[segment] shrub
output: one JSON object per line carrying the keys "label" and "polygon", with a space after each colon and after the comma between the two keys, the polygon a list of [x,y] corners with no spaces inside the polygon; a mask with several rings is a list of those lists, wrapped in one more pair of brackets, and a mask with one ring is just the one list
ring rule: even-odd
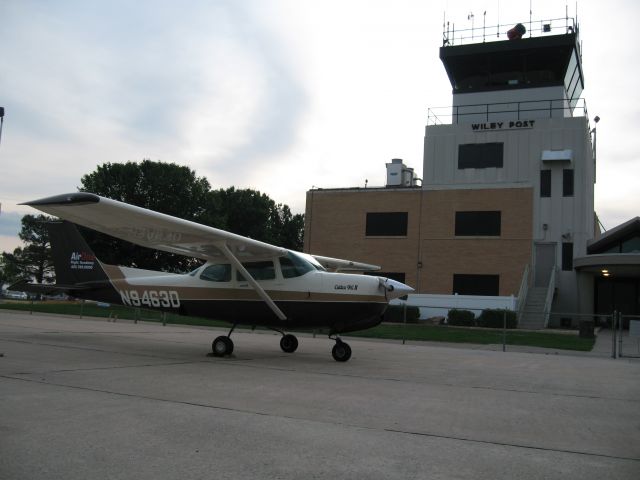
{"label": "shrub", "polygon": [[513,329],[517,328],[517,317],[515,312],[507,309],[484,309],[478,318],[478,326],[488,328],[503,328],[504,324],[504,316],[506,311],[506,327],[509,329]]}
{"label": "shrub", "polygon": [[[403,311],[404,307],[403,305],[389,305],[385,311],[383,315],[383,322],[404,323],[404,315]],[[406,306],[406,323],[418,323],[420,312],[418,306]]]}
{"label": "shrub", "polygon": [[448,325],[455,326],[475,326],[475,316],[473,312],[468,310],[457,309],[453,309],[448,312],[447,320],[448,318]]}

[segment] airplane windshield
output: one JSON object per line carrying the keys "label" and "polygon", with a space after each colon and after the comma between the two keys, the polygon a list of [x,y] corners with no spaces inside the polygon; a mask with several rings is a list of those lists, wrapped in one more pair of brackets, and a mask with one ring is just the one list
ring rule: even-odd
{"label": "airplane windshield", "polygon": [[325,270],[318,264],[317,266],[306,258],[305,256],[289,251],[286,257],[281,257],[280,262],[282,273],[284,278],[292,278],[301,276],[311,271],[318,270]]}

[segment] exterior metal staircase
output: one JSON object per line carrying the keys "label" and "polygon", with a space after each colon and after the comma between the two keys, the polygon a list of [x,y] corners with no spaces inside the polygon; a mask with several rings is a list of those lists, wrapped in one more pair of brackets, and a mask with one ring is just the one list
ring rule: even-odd
{"label": "exterior metal staircase", "polygon": [[518,328],[532,330],[537,330],[544,329],[546,322],[545,307],[548,291],[548,287],[531,287],[528,291],[525,304],[519,319]]}

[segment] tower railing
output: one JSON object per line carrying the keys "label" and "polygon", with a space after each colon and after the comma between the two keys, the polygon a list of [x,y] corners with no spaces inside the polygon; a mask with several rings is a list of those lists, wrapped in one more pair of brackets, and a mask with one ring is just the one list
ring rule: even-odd
{"label": "tower railing", "polygon": [[540,37],[549,35],[570,34],[578,32],[578,25],[576,19],[567,15],[565,17],[550,19],[540,19],[534,20],[530,18],[528,22],[520,22],[506,23],[486,26],[486,12],[484,12],[482,26],[475,26],[475,17],[470,13],[469,20],[472,24],[471,28],[460,29],[456,30],[455,24],[448,21],[443,22],[443,47],[456,46],[476,43],[480,43],[500,41],[508,39],[508,31],[512,29],[518,23],[522,24],[527,30],[522,38]]}
{"label": "tower railing", "polygon": [[525,101],[498,102],[478,104],[460,105],[445,107],[434,107],[428,109],[427,125],[440,125],[479,122],[490,122],[498,120],[524,120],[544,118],[553,118],[583,116],[588,118],[586,102],[582,97],[576,101],[571,103],[566,99],[531,100]]}

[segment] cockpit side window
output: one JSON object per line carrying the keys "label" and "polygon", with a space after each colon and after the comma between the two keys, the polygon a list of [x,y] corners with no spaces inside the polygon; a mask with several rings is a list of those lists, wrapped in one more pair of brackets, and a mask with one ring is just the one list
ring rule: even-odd
{"label": "cockpit side window", "polygon": [[[242,263],[243,266],[248,272],[256,281],[265,280],[270,280],[275,279],[275,269],[273,261],[258,261],[256,262],[250,262]],[[236,277],[238,281],[247,281],[240,272],[237,272]]]}
{"label": "cockpit side window", "polygon": [[307,272],[315,270],[314,266],[303,258],[291,252],[288,252],[286,257],[282,257],[279,259],[282,272],[283,278],[292,278],[304,275]]}
{"label": "cockpit side window", "polygon": [[217,282],[227,282],[231,281],[231,264],[217,264],[215,265],[210,265],[205,268],[200,276],[200,279]]}

